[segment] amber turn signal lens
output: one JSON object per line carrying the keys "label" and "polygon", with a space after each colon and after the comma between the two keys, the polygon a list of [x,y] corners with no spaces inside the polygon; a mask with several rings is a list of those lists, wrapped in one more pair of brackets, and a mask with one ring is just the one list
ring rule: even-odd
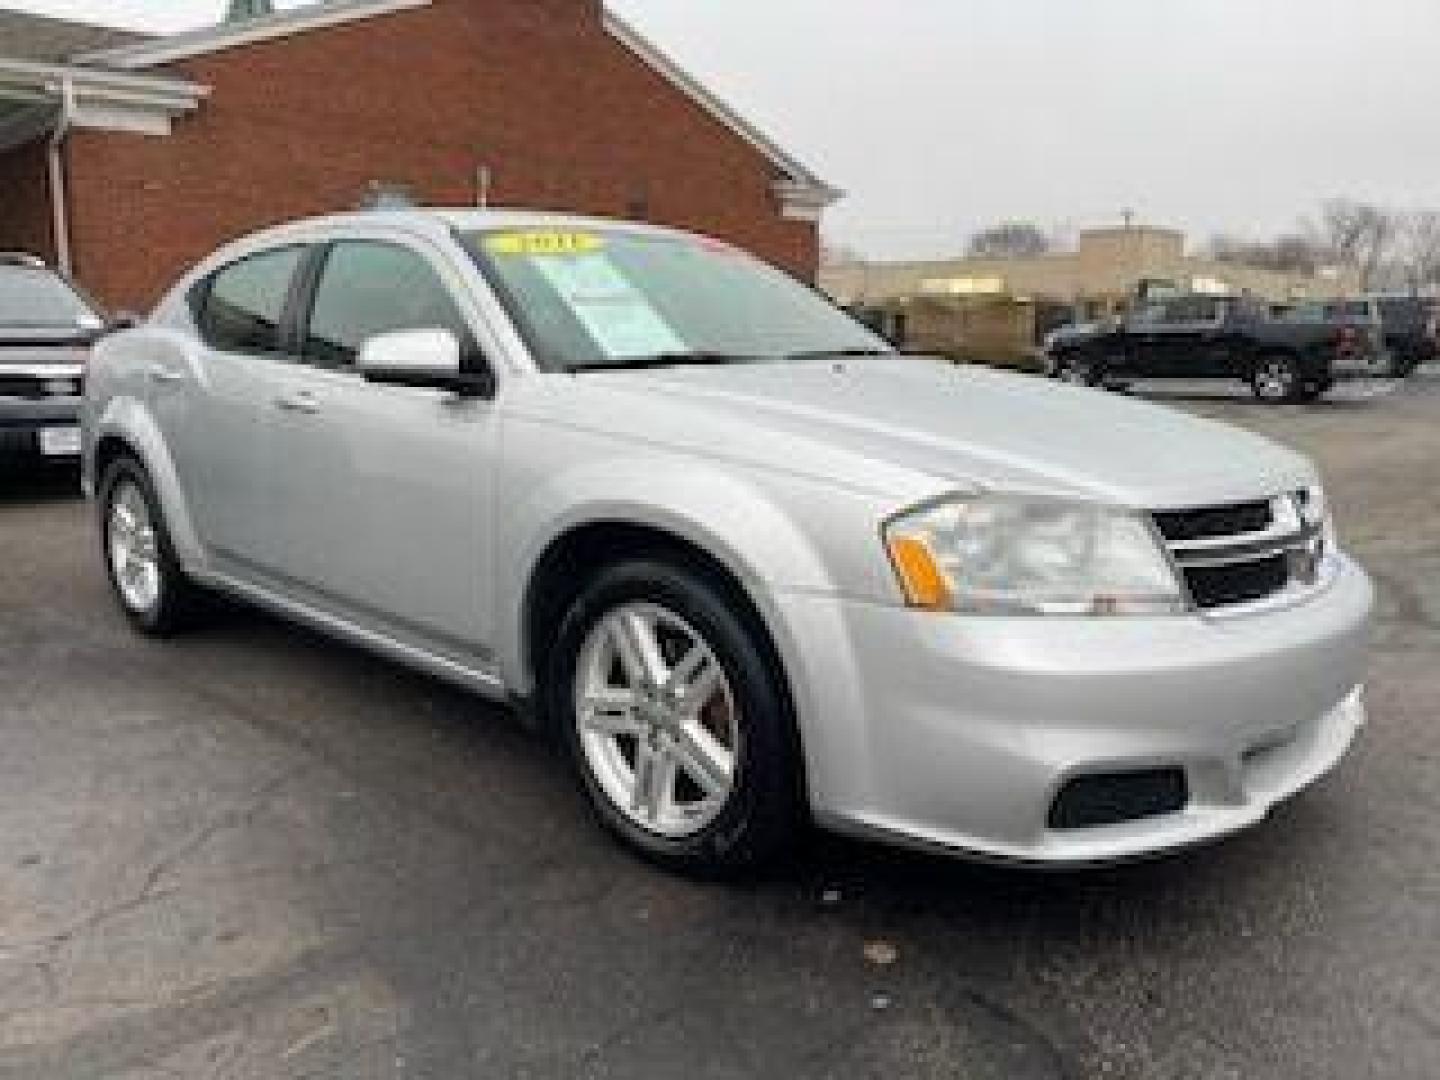
{"label": "amber turn signal lens", "polygon": [[903,536],[890,538],[889,550],[908,604],[913,607],[936,611],[949,609],[952,604],[950,585],[927,545],[914,537]]}

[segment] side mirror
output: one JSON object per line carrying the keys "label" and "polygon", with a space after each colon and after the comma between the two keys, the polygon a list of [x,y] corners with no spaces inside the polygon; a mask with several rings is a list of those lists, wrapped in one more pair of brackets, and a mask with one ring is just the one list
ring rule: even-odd
{"label": "side mirror", "polygon": [[423,329],[392,332],[376,335],[363,342],[357,361],[357,369],[367,381],[378,384],[447,390],[465,396],[489,396],[494,390],[493,377],[486,371],[466,371],[461,343],[451,331],[440,329]]}

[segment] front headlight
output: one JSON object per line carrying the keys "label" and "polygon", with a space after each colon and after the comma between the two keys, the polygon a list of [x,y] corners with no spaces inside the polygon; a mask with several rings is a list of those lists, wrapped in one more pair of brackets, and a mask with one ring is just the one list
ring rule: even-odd
{"label": "front headlight", "polygon": [[884,539],[908,605],[921,609],[995,615],[1097,615],[1172,614],[1187,610],[1183,590],[1144,515],[1105,507],[987,494],[946,500],[900,515],[885,525]]}

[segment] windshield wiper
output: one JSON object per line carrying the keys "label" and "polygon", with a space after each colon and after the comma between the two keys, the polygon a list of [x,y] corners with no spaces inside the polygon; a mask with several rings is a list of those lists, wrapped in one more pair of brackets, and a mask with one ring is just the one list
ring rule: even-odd
{"label": "windshield wiper", "polygon": [[765,357],[712,351],[678,351],[640,356],[609,359],[596,363],[576,364],[568,365],[566,370],[571,373],[624,370],[648,370],[685,366],[716,366],[760,362],[770,358]]}
{"label": "windshield wiper", "polygon": [[895,355],[894,350],[872,347],[849,347],[838,349],[808,350],[785,355],[785,360],[792,361],[855,357],[874,357]]}

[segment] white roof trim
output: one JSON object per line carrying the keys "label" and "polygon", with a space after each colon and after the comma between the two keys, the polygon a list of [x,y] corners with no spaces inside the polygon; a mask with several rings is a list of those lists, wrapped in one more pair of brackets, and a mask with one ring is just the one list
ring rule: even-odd
{"label": "white roof trim", "polygon": [[786,187],[790,192],[803,187],[824,207],[842,198],[843,192],[828,185],[684,70],[635,28],[609,9],[605,13],[605,25],[608,32],[651,68],[684,93],[706,112],[768,158],[791,181]]}
{"label": "white roof trim", "polygon": [[232,24],[224,24],[93,53],[77,58],[79,62],[128,70],[169,64],[207,54],[370,18],[429,6],[434,0],[331,0]]}
{"label": "white roof trim", "polygon": [[70,85],[78,103],[113,104],[169,116],[193,111],[209,93],[209,88],[186,80],[81,67],[38,63],[0,58],[0,95],[6,90],[41,101],[58,101],[66,84]]}

